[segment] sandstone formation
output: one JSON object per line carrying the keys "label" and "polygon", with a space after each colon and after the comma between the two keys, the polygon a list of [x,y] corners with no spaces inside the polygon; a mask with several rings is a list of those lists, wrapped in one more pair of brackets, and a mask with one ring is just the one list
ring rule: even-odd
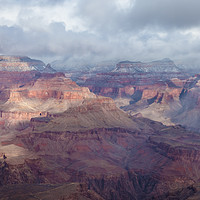
{"label": "sandstone formation", "polygon": [[[158,93],[152,93],[152,91],[146,90],[143,91],[141,99],[137,102],[131,105],[124,105],[123,109],[133,115],[140,113],[144,117],[146,117],[154,120],[159,121],[167,125],[180,124],[190,130],[193,130],[199,132],[199,121],[200,117],[199,112],[199,98],[200,94],[199,81],[200,77],[197,73],[197,75],[188,79],[182,80],[176,79],[172,79],[171,82],[176,85],[168,87],[164,88],[158,87],[154,90]],[[145,102],[145,98],[148,100]]]}
{"label": "sandstone formation", "polygon": [[89,76],[84,75],[76,80],[79,85],[89,87],[90,90],[96,94],[113,98],[118,106],[132,115],[140,115],[163,123],[167,125],[180,124],[191,130],[199,131],[200,126],[199,125],[199,95],[200,77],[198,74],[190,78],[186,73],[180,71],[173,62],[172,60],[165,60],[148,63],[136,62],[121,62],[116,65],[116,68],[113,72],[92,74]]}
{"label": "sandstone formation", "polygon": [[168,59],[164,59],[160,61],[155,61],[148,63],[136,62],[124,61],[120,62],[116,65],[116,69],[111,72],[103,73],[92,73],[87,75],[85,74],[75,79],[78,84],[82,86],[88,87],[95,94],[113,98],[117,106],[121,108],[125,111],[132,115],[140,114],[145,117],[149,118],[153,120],[159,121],[167,125],[172,125],[176,123],[172,118],[170,112],[172,107],[177,107],[180,103],[179,98],[186,83],[189,76],[178,68],[174,63],[174,62]]}
{"label": "sandstone formation", "polygon": [[172,104],[168,113],[168,114],[174,123],[181,124],[186,127],[188,128],[199,132],[200,125],[199,124],[200,114],[199,116],[200,102],[200,97],[199,99],[200,93],[200,83],[199,85],[200,79],[200,75],[197,74],[197,75],[186,80],[179,97],[179,101]]}
{"label": "sandstone formation", "polygon": [[111,97],[115,99],[120,98],[129,98],[131,102],[136,102],[143,99],[151,101],[152,98],[156,98],[157,95],[161,98],[162,94],[158,94],[165,90],[171,90],[173,89],[178,90],[178,88],[182,88],[184,79],[188,76],[178,68],[174,63],[174,62],[168,59],[164,59],[160,61],[155,61],[148,63],[136,62],[124,61],[120,62],[116,65],[116,69],[111,72],[103,73],[92,73],[94,74],[80,76],[79,78],[75,78],[77,83],[82,86],[90,87],[90,90],[96,94],[104,96]]}
{"label": "sandstone formation", "polygon": [[154,61],[147,63],[140,62],[122,61],[117,64],[115,69],[114,72],[118,72],[123,73],[125,72],[130,73],[144,73],[148,72],[153,73],[159,73],[168,72],[166,73],[173,72],[180,72],[181,70],[175,65],[173,61],[167,58],[164,58],[166,59],[155,61]]}
{"label": "sandstone formation", "polygon": [[[127,98],[132,110],[136,115],[132,116],[117,108],[113,100],[108,97],[97,96],[86,87],[81,87],[61,73],[50,74],[32,71],[28,72],[0,72],[0,77],[7,81],[0,80],[0,111],[0,199],[109,199],[113,200],[120,199],[134,200],[141,199],[147,200],[152,199],[178,199],[182,200],[186,199],[199,198],[200,191],[199,187],[200,171],[200,139],[199,134],[186,130],[181,126],[166,126],[161,123],[142,117],[144,113],[140,114],[138,110],[151,108],[157,106],[163,106],[162,111],[178,102],[181,106],[186,105],[187,98],[193,98],[195,103],[184,107],[188,111],[197,107],[198,98],[199,76],[185,80],[180,75],[178,79],[169,80],[167,75],[160,77],[149,73],[141,74],[121,74],[113,72],[100,75],[96,77],[100,90],[115,97]],[[84,82],[96,79],[91,77]],[[124,110],[131,108],[125,106]]]}
{"label": "sandstone formation", "polygon": [[[61,115],[49,116],[49,121],[42,118],[37,118],[32,120],[33,123],[31,127],[23,131],[11,140],[3,143],[4,148],[12,144],[24,148],[23,155],[29,155],[29,157],[24,156],[24,161],[19,164],[13,162],[14,155],[5,152],[7,157],[5,161],[1,164],[1,176],[0,184],[5,185],[1,190],[1,195],[6,196],[8,190],[11,191],[12,187],[7,184],[20,184],[26,188],[25,183],[34,184],[40,183],[45,184],[54,184],[48,186],[42,185],[41,189],[37,189],[30,185],[28,189],[32,194],[39,195],[38,191],[42,189],[41,200],[46,191],[56,197],[61,194],[56,193],[57,189],[51,190],[46,187],[56,187],[55,184],[61,184],[64,192],[69,187],[62,184],[83,183],[90,190],[85,190],[84,194],[90,193],[89,199],[93,199],[94,194],[100,199],[186,199],[198,194],[200,148],[198,135],[187,131],[181,127],[170,127],[164,126],[160,123],[142,118],[129,118],[125,115],[120,121],[132,120],[134,124],[125,125],[122,127],[117,127],[120,123],[113,124],[108,122],[107,128],[98,127],[98,122],[95,126],[98,128],[91,127],[90,123],[83,128],[78,123],[81,118],[86,118],[92,120],[94,113],[72,111],[70,115],[67,111]],[[71,121],[64,128],[63,121],[68,122],[71,117]],[[15,194],[20,196],[20,190]]]}
{"label": "sandstone formation", "polygon": [[63,112],[69,108],[79,105],[84,104],[85,101],[91,99],[98,102],[98,101],[107,102],[107,98],[103,97],[98,97],[90,92],[88,88],[80,87],[74,82],[67,78],[62,73],[48,74],[36,72],[21,72],[23,73],[15,72],[3,72],[3,77],[9,81],[5,82],[2,81],[1,99],[0,110],[1,110],[0,115],[1,122],[7,122],[26,120],[30,121],[31,118],[36,117],[42,117],[47,116],[48,113],[56,113]]}
{"label": "sandstone formation", "polygon": [[39,71],[44,69],[45,65],[42,61],[38,60],[30,59],[29,57],[15,56],[6,56],[2,55],[1,57],[0,55],[0,71],[24,71],[39,70]]}

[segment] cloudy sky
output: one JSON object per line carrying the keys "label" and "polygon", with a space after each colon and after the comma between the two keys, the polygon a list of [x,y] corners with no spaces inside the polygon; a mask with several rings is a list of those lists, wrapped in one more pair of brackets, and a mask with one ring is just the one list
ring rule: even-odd
{"label": "cloudy sky", "polygon": [[0,16],[0,54],[19,55],[26,55],[34,58],[38,58],[47,62],[51,62],[57,59],[64,59],[68,62],[95,62],[105,60],[137,60],[148,61],[155,60],[167,57],[179,62],[197,66],[200,65],[200,0],[96,0],[0,0],[1,9]]}

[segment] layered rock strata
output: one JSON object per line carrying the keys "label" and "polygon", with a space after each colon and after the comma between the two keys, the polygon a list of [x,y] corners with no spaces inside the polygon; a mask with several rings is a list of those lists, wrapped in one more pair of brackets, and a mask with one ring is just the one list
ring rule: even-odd
{"label": "layered rock strata", "polygon": [[[96,199],[188,199],[199,195],[198,185],[199,181],[200,138],[198,134],[187,131],[182,126],[166,126],[158,122],[142,118],[140,114],[136,117],[132,117],[116,107],[113,100],[109,98],[96,96],[86,88],[82,88],[61,73],[51,74],[44,74],[33,72],[21,74],[17,73],[16,77],[6,83],[1,85],[1,89],[3,96],[1,100],[1,113],[2,121],[0,129],[0,198],[25,198],[31,195],[41,199],[52,199],[77,198]],[[198,86],[198,76],[187,82],[184,89],[180,91],[180,85],[173,85],[178,80],[164,84],[155,93],[142,85],[138,85],[143,92],[136,94],[148,100],[157,96],[150,105],[167,102],[178,99],[182,101],[193,88]],[[14,129],[4,125],[9,121],[30,121],[30,122]],[[9,77],[15,77],[11,72],[3,73]],[[24,84],[19,77],[24,77]],[[161,95],[165,89],[168,93]],[[162,102],[158,101],[162,95]],[[13,189],[13,184],[18,190]],[[136,105],[137,101],[131,104]],[[25,188],[27,192],[23,193]]]}
{"label": "layered rock strata", "polygon": [[9,56],[1,55],[0,58],[0,71],[24,71],[39,70],[43,70],[45,66],[45,65],[42,61],[38,60],[35,60],[25,56],[24,57],[20,56]]}
{"label": "layered rock strata", "polygon": [[[121,124],[128,120],[133,121],[129,125],[125,124],[122,126],[119,121],[114,124],[107,120],[107,128],[96,125],[95,128],[91,126],[91,121],[96,119],[95,114],[98,112],[94,106],[95,112],[78,112],[74,109],[69,116],[67,112],[57,116],[51,116],[48,121],[43,118],[32,119],[34,129],[30,130],[31,127],[10,141],[12,144],[23,147],[24,160],[19,164],[13,162],[14,155],[5,152],[6,160],[1,166],[2,172],[1,184],[32,183],[56,184],[71,183],[77,182],[86,184],[87,188],[97,193],[103,199],[186,199],[197,194],[198,190],[197,184],[199,180],[199,163],[200,153],[198,140],[199,136],[193,133],[185,131],[182,127],[168,127],[164,126],[160,123],[141,118],[130,118],[127,116],[121,119]],[[86,117],[90,123],[81,128],[80,119]],[[7,142],[2,147],[12,145]],[[67,123],[70,119],[71,120],[65,127],[62,123]],[[30,157],[33,153],[33,158]],[[102,113],[100,114],[105,117]]]}
{"label": "layered rock strata", "polygon": [[88,88],[79,87],[76,83],[65,77],[63,73],[47,74],[36,72],[24,72],[20,73],[10,72],[3,72],[3,77],[7,79],[7,82],[1,82],[1,98],[0,108],[1,112],[0,117],[1,121],[14,121],[29,120],[34,117],[45,117],[49,113],[56,113],[63,112],[69,108],[82,104],[86,99],[91,99],[99,101],[107,101],[107,98],[97,98],[94,94],[90,92]]}

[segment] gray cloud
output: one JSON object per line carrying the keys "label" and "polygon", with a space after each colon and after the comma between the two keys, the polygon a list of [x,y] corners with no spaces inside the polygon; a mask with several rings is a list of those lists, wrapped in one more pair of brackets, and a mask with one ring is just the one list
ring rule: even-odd
{"label": "gray cloud", "polygon": [[[26,55],[38,58],[45,59],[49,62],[59,58],[63,58],[71,62],[75,61],[94,62],[102,60],[126,59],[135,60],[143,60],[145,61],[159,59],[165,57],[169,57],[175,60],[189,62],[194,61],[196,66],[200,61],[199,55],[200,51],[199,45],[200,41],[200,12],[197,11],[200,6],[200,1],[196,0],[178,0],[174,1],[170,0],[152,0],[129,0],[133,3],[120,10],[117,0],[57,0],[46,0],[42,1],[32,0],[28,1],[22,0],[17,1],[9,0],[4,3],[4,9],[9,11],[9,6],[18,6],[18,12],[16,20],[9,12],[1,16],[5,20],[0,21],[2,25],[0,27],[0,54],[9,54]],[[67,22],[65,18],[65,10],[63,7],[73,4],[69,17]],[[61,13],[57,12],[57,14],[63,16],[58,18],[53,11],[56,7]],[[7,26],[6,20],[13,21],[13,25]],[[67,29],[69,22],[73,22],[72,29]],[[0,0],[0,4],[4,2]]]}
{"label": "gray cloud", "polygon": [[98,38],[94,35],[87,33],[88,32],[77,33],[70,31],[65,31],[65,27],[64,27],[63,23],[52,23],[48,26],[47,26],[45,31],[25,31],[19,27],[14,27],[0,26],[0,39],[1,37],[0,45],[0,49],[2,54],[26,54],[38,57],[44,56],[45,57],[54,57],[58,56],[77,57],[84,56],[89,54],[94,56],[98,55],[102,56],[107,54],[111,49],[106,42]]}
{"label": "gray cloud", "polygon": [[173,28],[178,29],[182,29],[194,27],[200,25],[200,14],[199,9],[200,5],[200,1],[196,0],[161,0],[136,0],[133,7],[131,7],[124,12],[123,10],[117,10],[116,5],[113,0],[108,1],[104,0],[100,1],[86,0],[79,0],[78,9],[77,13],[86,20],[90,27],[95,29],[102,30],[111,30],[128,31],[141,29],[145,27],[152,27],[166,29]]}
{"label": "gray cloud", "polygon": [[[19,0],[15,1],[17,0],[0,0],[0,4],[6,6],[13,6],[17,5],[26,6],[52,6],[63,3],[66,1],[68,0]],[[69,0],[67,1],[71,1]]]}
{"label": "gray cloud", "polygon": [[177,1],[169,0],[161,0],[163,1],[157,0],[146,1],[144,0],[137,0],[128,19],[128,25],[133,25],[132,27],[136,25],[141,26],[145,26],[154,25],[169,28],[185,28],[200,25],[200,14],[199,9],[200,5],[200,1],[196,0],[175,0]]}

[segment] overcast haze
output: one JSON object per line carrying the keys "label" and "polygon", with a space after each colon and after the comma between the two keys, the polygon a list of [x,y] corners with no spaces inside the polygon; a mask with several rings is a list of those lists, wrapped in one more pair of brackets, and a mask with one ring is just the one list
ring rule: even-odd
{"label": "overcast haze", "polygon": [[0,54],[19,55],[26,55],[35,58],[41,59],[47,62],[51,62],[57,59],[64,59],[70,63],[74,61],[87,63],[106,60],[135,60],[150,61],[168,57],[174,60],[178,63],[186,63],[186,65],[200,66],[200,1],[198,0],[97,0],[0,0],[1,9],[0,18]]}

